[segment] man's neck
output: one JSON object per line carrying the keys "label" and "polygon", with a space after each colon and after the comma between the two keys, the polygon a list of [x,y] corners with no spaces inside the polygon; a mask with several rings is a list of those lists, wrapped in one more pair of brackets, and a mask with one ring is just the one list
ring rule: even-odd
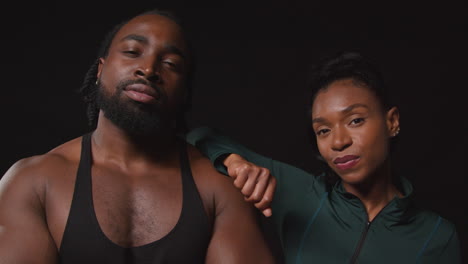
{"label": "man's neck", "polygon": [[108,119],[100,115],[97,127],[92,136],[93,155],[99,155],[99,157],[117,162],[123,166],[129,165],[133,163],[161,163],[170,162],[176,151],[176,135],[172,129],[163,129],[156,133],[149,135],[134,135],[117,126]]}

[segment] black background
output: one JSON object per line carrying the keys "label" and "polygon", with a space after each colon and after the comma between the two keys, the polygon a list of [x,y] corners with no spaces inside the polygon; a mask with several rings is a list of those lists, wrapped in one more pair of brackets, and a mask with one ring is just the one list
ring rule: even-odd
{"label": "black background", "polygon": [[314,167],[306,127],[306,81],[309,66],[325,55],[344,50],[357,51],[377,62],[384,74],[401,114],[401,129],[396,165],[414,184],[417,203],[440,214],[457,225],[465,261],[468,242],[466,192],[468,138],[467,101],[465,96],[467,85],[467,11],[462,1],[418,1],[397,2],[393,1],[245,1],[205,3],[198,1],[89,1],[38,2],[34,3],[11,2],[9,8],[2,8],[2,42],[1,141],[1,176],[17,159],[43,153],[62,143],[88,131],[84,106],[76,91],[80,86],[87,69],[96,57],[97,49],[104,35],[114,24],[150,8],[171,8],[181,17],[194,44],[198,65],[195,81],[192,111],[188,114],[190,127],[205,125],[216,128],[261,154],[310,170]]}

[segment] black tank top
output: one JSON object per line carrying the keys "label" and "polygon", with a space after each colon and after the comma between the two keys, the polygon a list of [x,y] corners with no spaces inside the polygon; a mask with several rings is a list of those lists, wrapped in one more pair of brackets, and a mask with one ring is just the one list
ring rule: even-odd
{"label": "black tank top", "polygon": [[83,135],[81,157],[74,189],[74,193],[69,215],[63,236],[59,252],[60,263],[73,263],[86,264],[97,263],[101,264],[108,263],[116,264],[145,263],[204,263],[206,252],[211,236],[211,231],[203,204],[192,176],[186,150],[185,143],[180,144],[180,159],[183,190],[183,203],[180,217],[174,228],[164,237],[151,243],[136,247],[125,248],[116,244],[106,237],[100,227],[95,214],[92,198],[91,161],[91,133]]}

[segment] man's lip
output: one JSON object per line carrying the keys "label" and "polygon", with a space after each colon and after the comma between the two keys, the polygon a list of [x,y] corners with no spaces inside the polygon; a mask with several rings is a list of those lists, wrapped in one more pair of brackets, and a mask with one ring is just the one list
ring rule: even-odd
{"label": "man's lip", "polygon": [[131,84],[125,87],[125,90],[130,91],[134,91],[136,92],[145,94],[152,97],[157,98],[158,96],[156,89],[155,89],[148,85],[139,83],[134,83],[136,84]]}
{"label": "man's lip", "polygon": [[158,100],[158,95],[155,89],[150,86],[143,84],[137,83],[135,84],[131,84],[125,87],[124,92],[128,97],[135,101],[143,103],[154,103]]}

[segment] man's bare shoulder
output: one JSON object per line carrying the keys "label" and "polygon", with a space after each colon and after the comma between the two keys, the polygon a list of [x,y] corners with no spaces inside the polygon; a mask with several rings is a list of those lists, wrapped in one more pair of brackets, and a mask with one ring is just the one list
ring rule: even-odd
{"label": "man's bare shoulder", "polygon": [[25,184],[34,184],[38,181],[43,181],[59,175],[64,175],[65,172],[77,166],[80,157],[81,143],[81,137],[79,137],[62,144],[43,154],[27,157],[17,161],[10,167],[2,178],[2,182],[14,180],[17,181],[24,181]]}
{"label": "man's bare shoulder", "polygon": [[[14,163],[0,180],[0,221],[2,228],[0,235],[0,255],[5,256],[10,259],[15,260],[8,263],[38,263],[37,258],[45,259],[40,263],[55,263],[57,246],[65,225],[65,221],[58,220],[61,214],[65,215],[65,220],[68,211],[63,209],[68,207],[71,202],[71,197],[74,179],[79,158],[81,140],[77,138],[61,145],[43,154],[24,158]],[[32,258],[27,254],[31,252],[35,253]],[[11,243],[7,241],[21,241],[21,243]]]}
{"label": "man's bare shoulder", "polygon": [[232,185],[232,179],[218,172],[213,166],[209,159],[202,154],[199,150],[189,144],[188,151],[192,170],[195,178],[202,181],[210,187],[216,189],[223,188],[227,188],[223,186],[227,186],[229,188],[235,188]]}
{"label": "man's bare shoulder", "polygon": [[239,204],[243,206],[251,206],[244,201],[243,197],[240,191],[235,188],[232,178],[220,173],[214,168],[209,159],[202,154],[194,147],[190,146],[188,150],[190,158],[191,167],[194,179],[201,196],[205,202],[211,202],[215,200],[216,204],[213,204],[218,210],[223,207],[228,203],[232,205]]}
{"label": "man's bare shoulder", "polygon": [[211,162],[196,149],[189,145],[189,154],[193,175],[201,196],[205,204],[210,204],[213,218],[213,235],[207,253],[207,258],[206,263],[220,263],[221,260],[225,260],[228,254],[231,263],[274,263],[271,253],[269,250],[260,230],[254,207],[250,204],[244,201],[243,195],[235,187],[231,178],[216,171]]}

